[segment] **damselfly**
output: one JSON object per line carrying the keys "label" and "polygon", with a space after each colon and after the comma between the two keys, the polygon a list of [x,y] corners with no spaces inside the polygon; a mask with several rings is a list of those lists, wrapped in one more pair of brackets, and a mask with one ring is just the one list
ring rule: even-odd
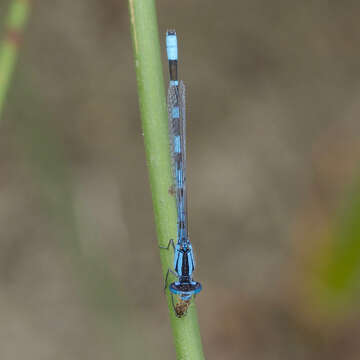
{"label": "damselfly", "polygon": [[[193,280],[192,275],[195,268],[195,262],[191,243],[189,238],[188,229],[186,177],[186,131],[185,96],[185,87],[183,82],[178,80],[177,68],[178,62],[177,36],[175,30],[168,30],[166,36],[166,43],[170,77],[167,100],[168,106],[169,132],[172,164],[177,210],[177,241],[175,246],[172,238],[166,248],[168,250],[171,244],[174,249],[174,271],[169,269],[166,275],[165,286],[166,288],[169,273],[173,273],[177,277],[177,281],[173,282],[168,286],[171,293],[173,307],[177,317],[185,316],[191,303],[192,298],[201,291],[202,287],[200,283]],[[176,301],[173,300],[175,295]]]}

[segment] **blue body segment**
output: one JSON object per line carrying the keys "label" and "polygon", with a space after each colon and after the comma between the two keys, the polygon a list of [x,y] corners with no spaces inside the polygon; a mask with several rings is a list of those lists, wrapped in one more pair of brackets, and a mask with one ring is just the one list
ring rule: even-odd
{"label": "blue body segment", "polygon": [[[178,279],[174,282],[170,284],[169,288],[171,293],[179,296],[182,302],[189,306],[192,296],[200,292],[202,288],[201,284],[193,280],[192,275],[195,268],[195,263],[193,251],[188,232],[187,203],[186,174],[186,131],[185,96],[185,87],[183,81],[178,81],[177,72],[177,64],[178,56],[176,31],[168,31],[166,35],[166,43],[169,66],[170,78],[168,92],[169,136],[170,136],[172,164],[177,210],[177,237],[176,244],[174,248],[174,270]],[[178,316],[179,315],[175,306],[174,308]],[[186,305],[180,308],[187,308]]]}
{"label": "blue body segment", "polygon": [[178,60],[178,56],[177,37],[175,31],[168,31],[166,37],[166,42],[167,54],[168,60]]}

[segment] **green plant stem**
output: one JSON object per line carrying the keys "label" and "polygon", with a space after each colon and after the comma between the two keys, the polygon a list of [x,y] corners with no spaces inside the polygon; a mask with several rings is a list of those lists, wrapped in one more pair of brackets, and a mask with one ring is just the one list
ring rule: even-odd
{"label": "green plant stem", "polygon": [[29,0],[12,0],[6,21],[6,31],[0,47],[0,119],[2,114],[5,100],[16,61],[19,45],[27,20],[30,10],[30,5]]}
{"label": "green plant stem", "polygon": [[[141,115],[147,161],[149,172],[158,241],[160,246],[167,246],[170,238],[175,238],[177,221],[175,200],[170,191],[172,180],[169,150],[168,126],[163,75],[160,52],[159,37],[156,14],[155,0],[129,0],[129,8],[135,61],[140,109]],[[191,305],[187,315],[180,319],[176,318],[172,307],[170,294],[167,290],[167,298],[176,351],[177,359],[189,359],[193,360],[204,359],[195,305]],[[172,267],[173,251],[160,250],[163,274],[164,276],[168,269]]]}

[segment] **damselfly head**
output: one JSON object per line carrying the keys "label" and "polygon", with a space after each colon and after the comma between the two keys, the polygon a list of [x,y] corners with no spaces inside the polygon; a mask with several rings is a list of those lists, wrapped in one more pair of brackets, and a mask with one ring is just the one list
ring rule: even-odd
{"label": "damselfly head", "polygon": [[202,290],[202,286],[199,282],[193,281],[191,282],[174,282],[170,284],[169,288],[171,293],[178,295],[181,299],[185,301],[191,299],[192,295],[194,295],[198,293]]}

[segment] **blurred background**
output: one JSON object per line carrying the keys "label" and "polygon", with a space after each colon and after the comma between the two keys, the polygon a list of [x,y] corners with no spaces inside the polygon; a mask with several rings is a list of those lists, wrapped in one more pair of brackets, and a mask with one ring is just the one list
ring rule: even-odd
{"label": "blurred background", "polygon": [[[166,28],[176,28],[179,37],[180,75],[187,85],[190,231],[197,259],[196,279],[202,282],[205,290],[196,299],[206,359],[358,359],[360,355],[359,277],[360,265],[360,67],[360,28],[358,17],[360,6],[357,1],[322,1],[310,2],[250,0],[219,2],[158,0],[157,7],[166,82],[167,70],[164,44]],[[34,1],[1,122],[0,143],[0,359],[171,359],[175,358],[167,307],[165,302],[139,114],[127,3],[119,0]],[[3,35],[9,0],[0,0],[0,28]]]}

